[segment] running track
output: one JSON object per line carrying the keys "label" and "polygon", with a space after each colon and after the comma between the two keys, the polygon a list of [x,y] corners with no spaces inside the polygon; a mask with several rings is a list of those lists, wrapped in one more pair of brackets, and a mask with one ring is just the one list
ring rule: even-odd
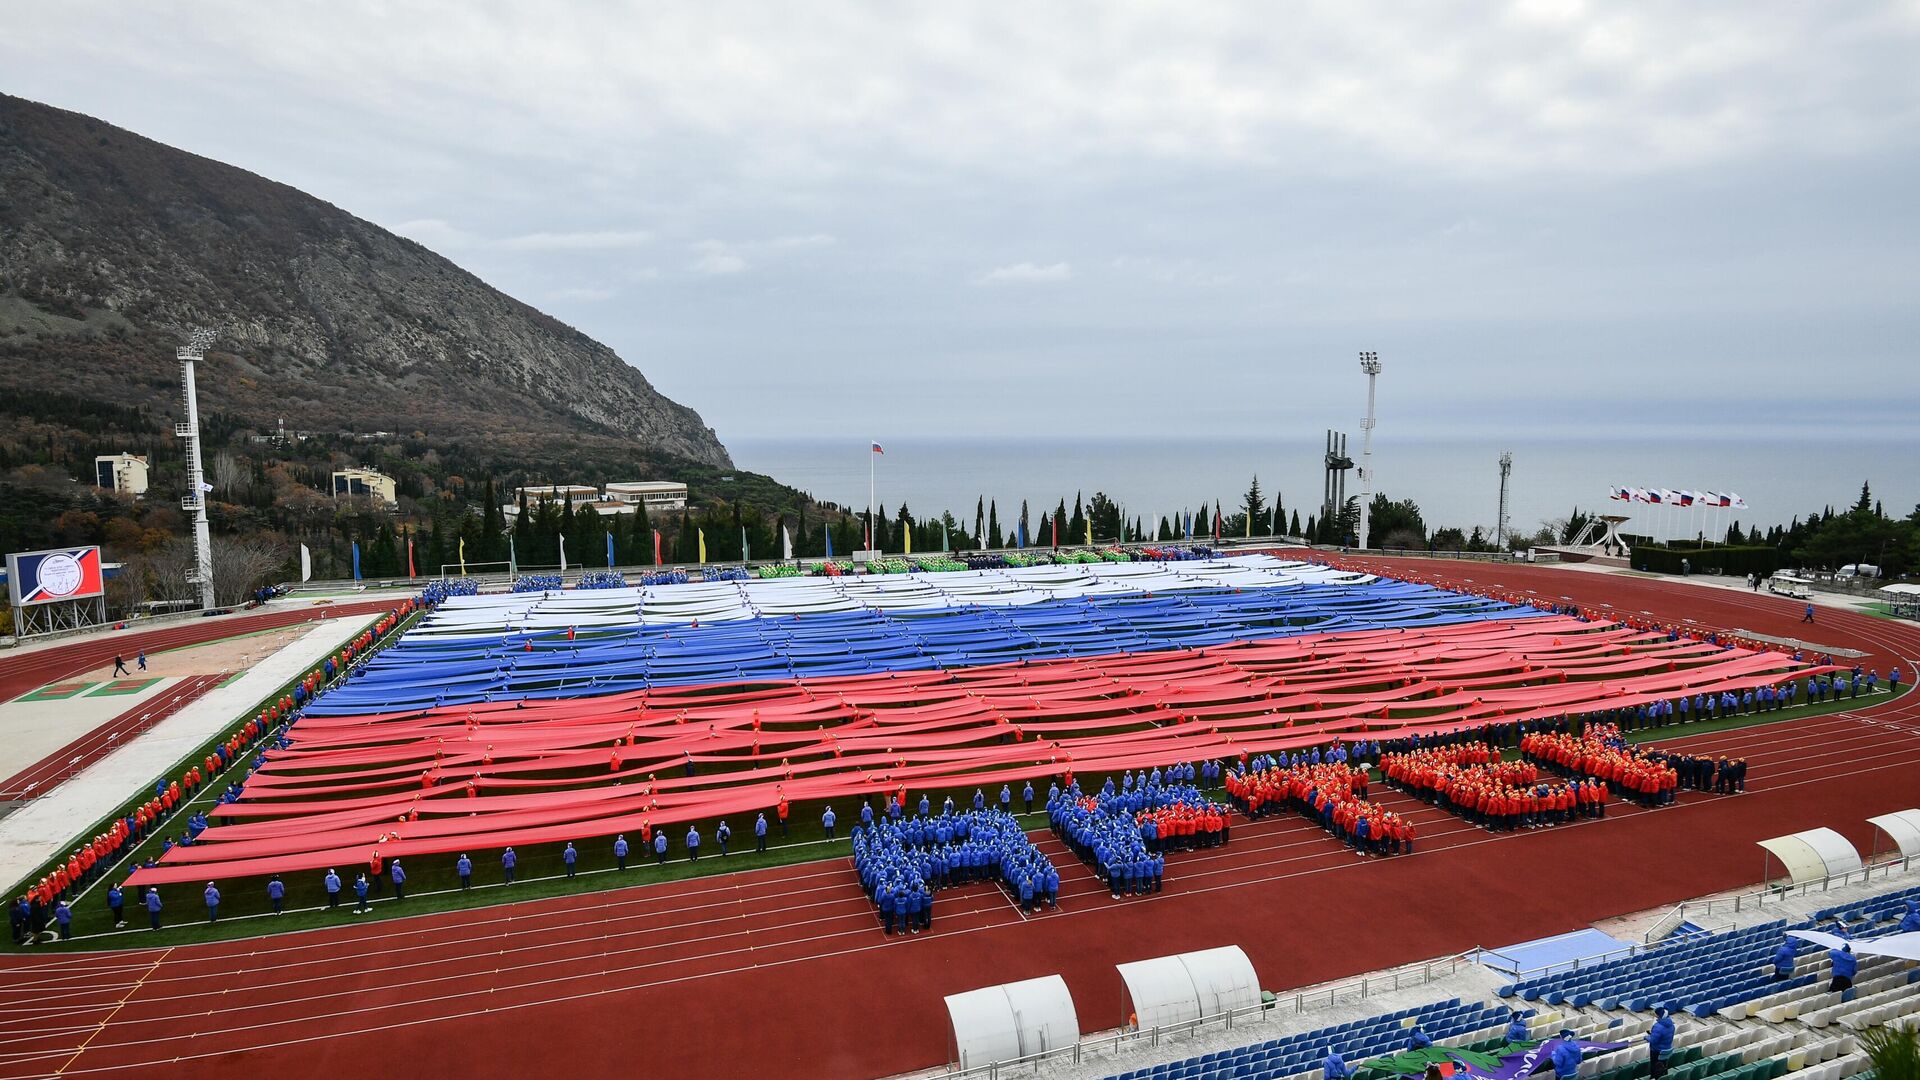
{"label": "running track", "polygon": [[48,684],[63,681],[110,664],[115,655],[130,657],[142,651],[150,654],[321,619],[373,614],[393,609],[401,600],[392,599],[319,606],[305,604],[296,608],[284,608],[257,615],[182,621],[156,630],[88,635],[58,646],[0,657],[0,701],[7,701]]}
{"label": "running track", "polygon": [[230,673],[186,677],[147,701],[138,704],[90,731],[0,784],[0,801],[24,800],[53,787],[83,770],[131,738],[149,729],[198,698],[228,677]]}
{"label": "running track", "polygon": [[[1291,815],[1236,826],[1229,847],[1173,857],[1165,894],[1116,902],[1048,835],[1041,841],[1063,871],[1062,911],[1026,919],[987,885],[941,893],[933,934],[885,938],[845,859],[411,920],[182,948],[6,957],[0,988],[0,1076],[89,1075],[181,1061],[201,1075],[267,1074],[303,1080],[369,1065],[486,1077],[515,1076],[531,1064],[597,1074],[617,1069],[676,1075],[740,1072],[799,1077],[874,1076],[937,1064],[946,1057],[943,995],[1007,980],[1062,973],[1090,1031],[1123,1020],[1117,962],[1231,942],[1245,947],[1268,987],[1294,987],[1471,947],[1507,943],[1756,881],[1762,864],[1754,840],[1827,823],[1868,849],[1867,816],[1920,803],[1920,696],[1848,713],[1677,740],[1675,745],[1745,756],[1753,763],[1750,792],[1733,798],[1692,794],[1658,812],[1615,804],[1607,820],[1495,837],[1382,787],[1385,800],[1422,824],[1418,855],[1364,860]],[[1792,637],[1800,606],[1768,597],[1640,579],[1522,567],[1396,564],[1403,571],[1477,578],[1479,583],[1632,612]],[[1817,641],[1872,652],[1880,666],[1920,658],[1920,628],[1823,608]],[[174,899],[168,916],[184,919],[197,905]]]}

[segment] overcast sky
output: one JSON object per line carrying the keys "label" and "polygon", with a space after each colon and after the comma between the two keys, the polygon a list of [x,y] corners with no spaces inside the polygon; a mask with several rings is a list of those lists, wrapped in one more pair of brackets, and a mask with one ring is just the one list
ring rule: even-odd
{"label": "overcast sky", "polygon": [[1289,427],[1357,426],[1364,390],[1355,354],[1378,349],[1396,431],[1416,437],[1500,425],[1521,433],[1761,433],[1810,438],[1913,436],[1920,393],[1920,3],[1765,3],[1263,4],[421,3],[13,0],[0,39],[0,86],[289,183],[420,242],[610,345],[729,438],[1199,434],[1230,437]]}

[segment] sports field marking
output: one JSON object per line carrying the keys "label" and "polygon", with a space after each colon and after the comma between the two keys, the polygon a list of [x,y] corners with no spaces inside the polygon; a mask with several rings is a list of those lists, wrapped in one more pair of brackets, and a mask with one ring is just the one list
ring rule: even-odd
{"label": "sports field marking", "polygon": [[125,696],[138,693],[160,682],[160,677],[141,679],[125,679],[110,681],[89,692],[86,696],[91,697]]}
{"label": "sports field marking", "polygon": [[15,700],[23,702],[61,700],[77,696],[95,686],[94,682],[72,682],[51,684],[24,695]]}

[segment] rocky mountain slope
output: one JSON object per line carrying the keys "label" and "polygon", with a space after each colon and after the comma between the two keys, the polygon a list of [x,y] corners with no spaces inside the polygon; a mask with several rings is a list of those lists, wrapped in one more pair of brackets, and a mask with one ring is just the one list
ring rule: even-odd
{"label": "rocky mountain slope", "polygon": [[728,452],[694,411],[665,397],[609,348],[483,282],[425,248],[288,186],[154,142],[90,117],[0,94],[0,389],[25,394],[55,392],[163,412],[178,408],[174,348],[188,325],[213,325],[221,335],[200,375],[202,407],[269,430],[277,419],[306,430],[424,432],[430,436],[613,437],[632,440],[651,452],[725,468]]}

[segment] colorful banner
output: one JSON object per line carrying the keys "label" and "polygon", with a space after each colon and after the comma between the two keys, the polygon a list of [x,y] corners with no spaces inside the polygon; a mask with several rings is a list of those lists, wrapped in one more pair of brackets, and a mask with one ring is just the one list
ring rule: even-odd
{"label": "colorful banner", "polygon": [[99,596],[104,592],[103,572],[100,550],[97,546],[12,554],[7,556],[9,590],[14,607],[23,607]]}

